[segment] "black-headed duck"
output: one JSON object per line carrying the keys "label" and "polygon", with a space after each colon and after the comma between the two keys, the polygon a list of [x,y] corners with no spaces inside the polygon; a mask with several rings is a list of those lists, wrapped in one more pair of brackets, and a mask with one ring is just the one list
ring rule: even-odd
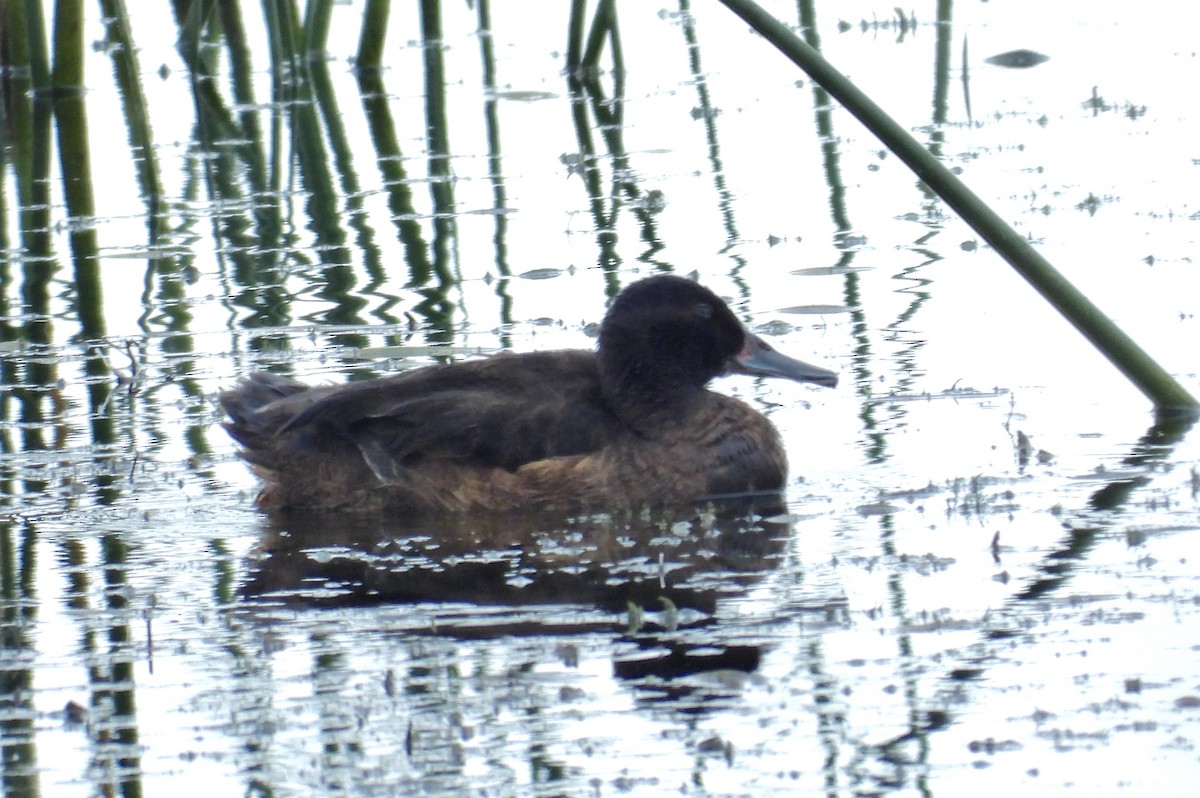
{"label": "black-headed duck", "polygon": [[729,372],[779,377],[833,387],[838,382],[835,373],[786,357],[748,330],[720,298],[694,281],[663,274],[632,283],[615,299],[601,324],[598,349],[499,354],[480,360],[433,365],[374,380],[314,388],[281,376],[256,372],[219,397],[230,420],[225,426],[265,485],[257,501],[266,509],[337,509],[407,513],[528,510],[603,511],[686,504],[713,497],[781,490],[786,481],[787,461],[778,433],[766,418],[743,402],[706,389],[711,379]]}

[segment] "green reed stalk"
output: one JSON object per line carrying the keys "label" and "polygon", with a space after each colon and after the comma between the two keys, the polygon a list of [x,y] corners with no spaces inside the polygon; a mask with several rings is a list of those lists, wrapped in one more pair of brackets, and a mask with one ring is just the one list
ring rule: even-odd
{"label": "green reed stalk", "polygon": [[386,34],[387,23],[390,12],[391,0],[367,0],[363,16],[363,21],[356,63],[358,69],[378,71],[381,66]]}
{"label": "green reed stalk", "polygon": [[47,97],[50,82],[44,20],[40,3],[11,2],[6,6],[7,20],[13,31],[27,30],[28,36],[10,35],[4,38],[8,48],[6,66],[13,67],[0,90],[3,102],[2,117],[7,155],[13,162],[21,242],[26,256],[24,268],[28,280],[31,272],[43,272],[41,279],[48,280],[54,266],[50,256],[50,135],[51,107]]}
{"label": "green reed stalk", "polygon": [[101,7],[105,22],[109,41],[117,45],[110,50],[122,102],[131,145],[143,196],[147,206],[149,238],[152,244],[156,242],[163,231],[164,224],[162,191],[145,96],[142,87],[137,57],[126,7],[124,0],[101,0]]}
{"label": "green reed stalk", "polygon": [[308,4],[304,24],[304,38],[303,47],[304,55],[309,59],[324,55],[327,43],[332,14],[333,4],[332,0],[311,0]]}
{"label": "green reed stalk", "polygon": [[26,2],[10,2],[5,4],[7,20],[14,30],[26,30],[26,36],[8,36],[12,50],[11,56],[14,65],[30,65],[33,91],[41,94],[50,87],[50,71],[44,15],[41,2],[32,1]]}
{"label": "green reed stalk", "polygon": [[447,113],[446,91],[447,87],[440,0],[421,0],[421,28],[425,73],[426,123],[431,198],[433,203],[433,268],[442,287],[459,281],[451,271],[451,259],[450,247],[457,235],[455,219],[455,202],[450,161],[449,121]]}
{"label": "green reed stalk", "polygon": [[592,73],[598,69],[601,52],[604,43],[607,38],[614,38],[614,59],[619,51],[616,35],[617,29],[616,8],[614,0],[600,0],[593,18],[581,62],[584,69]]}
{"label": "green reed stalk", "polygon": [[188,65],[194,76],[208,73],[201,57],[201,42],[204,30],[217,0],[193,0],[185,9],[181,9],[176,5],[177,10],[184,15],[178,21],[180,28],[177,47],[183,59]]}
{"label": "green reed stalk", "polygon": [[[493,239],[497,274],[503,278],[511,276],[512,271],[507,259],[508,201],[503,166],[501,129],[497,93],[497,66],[490,10],[491,0],[478,0],[477,7],[481,66],[485,99],[483,107],[488,153],[488,174],[492,189],[495,230]],[[500,303],[501,332],[500,337],[501,345],[507,349],[513,344],[509,332],[513,323],[513,303],[509,293],[509,280],[498,279],[494,289]]]}
{"label": "green reed stalk", "polygon": [[569,21],[567,57],[566,55],[568,71],[572,75],[576,74],[581,62],[584,44],[585,17],[586,11],[586,0],[572,0]]}
{"label": "green reed stalk", "polygon": [[301,34],[298,25],[299,16],[293,0],[276,0],[276,2],[267,2],[263,4],[271,56],[273,81],[278,93],[282,85],[293,80],[298,69],[297,52],[297,39]]}
{"label": "green reed stalk", "polygon": [[59,129],[60,158],[68,211],[72,217],[85,217],[89,225],[75,227],[75,233],[90,225],[90,218],[95,214],[92,188],[86,117],[83,104],[83,9],[81,0],[67,0],[56,5],[54,39],[55,40],[55,59],[52,77],[57,101],[55,110]]}
{"label": "green reed stalk", "polygon": [[369,133],[376,155],[376,161],[387,198],[387,204],[400,241],[403,246],[412,284],[423,285],[428,282],[433,268],[411,189],[412,184],[405,169],[403,156],[388,100],[387,92],[378,71],[370,70],[358,74],[360,94]]}
{"label": "green reed stalk", "polygon": [[[55,64],[54,73],[57,94],[54,109],[58,137],[60,164],[68,215],[72,221],[69,238],[74,262],[74,285],[77,297],[77,310],[85,338],[103,337],[105,327],[102,309],[98,262],[98,244],[94,224],[95,209],[85,99],[79,88],[82,84],[82,7],[69,8],[71,2],[58,5],[55,23]],[[71,16],[70,11],[79,11],[80,16]]]}
{"label": "green reed stalk", "polygon": [[55,90],[60,93],[82,93],[84,68],[83,37],[83,0],[64,0],[55,4],[54,33],[54,62],[52,80]]}
{"label": "green reed stalk", "polygon": [[1200,409],[1200,403],[1061,274],[1020,235],[886,113],[817,52],[798,38],[792,31],[751,0],[722,0],[726,7],[742,18],[830,93],[882,141],[971,226],[1159,408]]}
{"label": "green reed stalk", "polygon": [[[315,250],[322,264],[322,286],[318,296],[334,304],[323,316],[327,323],[350,326],[363,324],[357,313],[366,300],[350,293],[356,282],[351,264],[351,255],[346,245],[346,234],[341,225],[342,216],[340,195],[336,189],[318,111],[319,101],[307,93],[312,84],[306,82],[291,111],[292,132],[301,185],[307,195],[306,211],[310,221],[309,228],[316,237]],[[363,347],[366,340],[358,335],[343,335],[334,337],[342,346]],[[320,108],[333,116],[336,110],[331,95],[325,98],[330,105]],[[324,64],[316,64],[317,69],[324,69]]]}
{"label": "green reed stalk", "polygon": [[[95,208],[85,99],[83,92],[84,57],[82,0],[65,0],[55,6],[53,87],[55,97],[54,112],[57,128],[61,170],[68,215],[71,221],[69,239],[74,267],[73,280],[76,307],[83,339],[98,339],[105,335],[102,289],[99,272],[99,248],[94,224]],[[99,349],[95,347],[85,360],[93,441],[108,444],[115,438],[110,406],[107,401],[111,388],[108,362]]]}

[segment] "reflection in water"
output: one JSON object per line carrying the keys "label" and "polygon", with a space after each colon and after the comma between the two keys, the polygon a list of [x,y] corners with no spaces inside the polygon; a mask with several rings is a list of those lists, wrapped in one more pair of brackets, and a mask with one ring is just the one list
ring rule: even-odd
{"label": "reflection in water", "polygon": [[[3,570],[5,589],[3,602],[0,607],[0,683],[0,753],[3,757],[4,789],[18,795],[34,795],[37,791],[37,774],[38,758],[35,731],[36,709],[34,705],[34,694],[36,650],[33,629],[36,619],[35,598],[32,594],[34,564],[28,554],[32,550],[36,530],[32,524],[17,525],[7,521],[0,521],[0,551],[7,566]],[[11,482],[6,478],[4,488],[11,488]]]}
{"label": "reflection in water", "polygon": [[[612,651],[612,674],[633,684],[638,700],[694,720],[708,708],[717,709],[741,691],[727,674],[757,670],[764,648],[739,625],[718,621],[719,603],[740,597],[780,566],[791,535],[790,521],[777,497],[652,518],[595,516],[564,521],[561,517],[509,514],[401,522],[365,517],[275,514],[266,519],[263,540],[241,588],[248,601],[236,614],[268,617],[281,608],[365,608],[406,603],[437,610],[434,622],[409,617],[400,640],[409,664],[388,669],[381,681],[386,698],[363,732],[333,736],[323,745],[326,752],[357,750],[389,727],[402,726],[406,756],[427,789],[448,790],[474,783],[468,772],[479,753],[515,732],[546,740],[527,751],[536,779],[574,785],[581,772],[570,745],[563,746],[562,711],[613,712],[595,704],[599,697],[571,685],[581,677],[580,668]],[[341,633],[330,636],[314,670],[319,702],[332,714],[329,728],[353,729],[353,671]],[[562,670],[561,689],[495,670],[502,662],[473,662],[455,654],[453,641],[498,642],[506,649],[507,668]],[[522,721],[503,720],[472,730],[480,700],[521,712]],[[386,708],[402,696],[411,713],[405,720],[392,717]],[[708,673],[715,681],[696,680]]]}
{"label": "reflection in water", "polygon": [[[556,23],[515,28],[476,5],[424,3],[376,69],[346,70],[340,53],[310,59],[291,4],[264,4],[272,23],[258,31],[246,4],[190,3],[196,14],[158,31],[138,17],[104,19],[106,43],[89,54],[86,92],[52,93],[46,48],[21,55],[43,26],[4,40],[5,225],[1,267],[0,700],[3,792],[14,795],[159,793],[202,782],[213,794],[764,794],[961,793],[985,766],[991,783],[1047,790],[1088,779],[1148,783],[1191,772],[1196,481],[1188,424],[1162,418],[1121,462],[1128,431],[1106,405],[1102,421],[1052,431],[1083,448],[1054,465],[1025,467],[937,435],[947,418],[969,409],[972,432],[1058,408],[1019,381],[999,382],[1003,404],[945,391],[928,374],[973,365],[943,351],[966,330],[946,309],[980,302],[978,279],[942,208],[906,176],[888,183],[888,164],[814,85],[815,112],[795,117],[795,79],[750,61],[759,45],[715,3],[622,18],[629,73],[562,77]],[[730,285],[760,325],[771,325],[801,290],[854,311],[822,328],[854,369],[859,397],[820,409],[841,438],[789,490],[822,507],[812,525],[789,524],[781,507],[660,519],[464,519],[460,525],[274,516],[260,529],[207,395],[266,365],[332,382],[349,346],[439,358],[510,344],[549,349],[576,335],[620,285],[656,269],[695,270]],[[1186,206],[1152,170],[1188,158],[1163,132],[1190,120],[1148,78],[1187,61],[1131,57],[1106,74],[1099,60],[1093,99],[1143,75],[1136,115],[1079,119],[1077,88],[997,97],[994,80],[1033,76],[1046,86],[1091,37],[1048,17],[1048,33],[1073,48],[1034,73],[975,68],[970,125],[949,90],[951,43],[973,25],[1002,23],[999,4],[938,5],[937,23],[840,27],[833,5],[801,2],[801,24],[838,49],[842,67],[887,80],[887,99],[910,125],[933,118],[925,141],[1022,211],[1028,178],[1056,224],[1028,228],[1059,247],[1074,219],[1072,187],[1107,179],[1122,193],[1102,221],[1187,263]],[[1043,157],[1052,145],[1102,136],[1103,129],[1155,142],[1136,176]],[[1017,494],[938,517],[935,499],[893,496],[950,475]],[[1141,270],[1140,251],[1127,271],[1093,277],[1131,280],[1178,304],[1181,341],[1195,327],[1195,290],[1173,290],[1171,256]],[[796,446],[804,445],[794,397],[767,389],[755,394]],[[1144,770],[1109,755],[1131,738],[1166,764]],[[760,228],[784,218],[804,231],[781,246],[756,246]],[[1168,25],[1143,38],[1162,52],[1191,52]],[[900,508],[863,518],[845,506],[869,503],[878,489]],[[909,386],[942,402],[880,400],[885,388]],[[1109,231],[1093,224],[1071,246],[1104,241]],[[1124,189],[1148,174],[1154,202]],[[179,39],[182,61],[154,45]],[[836,276],[794,279],[809,266]],[[536,283],[509,274],[558,275]]]}
{"label": "reflection in water", "polygon": [[1112,523],[1097,512],[1121,510],[1137,489],[1147,486],[1154,468],[1168,461],[1175,449],[1197,422],[1196,413],[1167,410],[1156,414],[1155,422],[1135,446],[1133,452],[1123,459],[1122,465],[1137,470],[1131,475],[1117,475],[1093,493],[1089,502],[1091,512],[1078,523],[1069,527],[1065,540],[1047,555],[1045,562],[1039,567],[1039,574],[1015,597],[1019,599],[1036,599],[1060,589],[1075,569],[1082,564],[1103,533],[1111,531]]}
{"label": "reflection in water", "polygon": [[[711,615],[720,596],[739,589],[777,565],[789,531],[784,507],[777,501],[737,507],[713,507],[699,514],[656,518],[595,516],[574,519],[565,524],[551,515],[496,514],[401,522],[351,516],[304,513],[271,515],[261,552],[243,589],[246,595],[277,598],[307,606],[338,606],[393,602],[461,602],[506,605],[561,603],[593,606],[607,612],[624,614],[631,604],[645,609],[671,605],[681,613],[675,620],[688,627],[688,610]],[[493,632],[504,635],[516,631],[501,624]],[[614,622],[610,617],[599,625],[610,629]]]}

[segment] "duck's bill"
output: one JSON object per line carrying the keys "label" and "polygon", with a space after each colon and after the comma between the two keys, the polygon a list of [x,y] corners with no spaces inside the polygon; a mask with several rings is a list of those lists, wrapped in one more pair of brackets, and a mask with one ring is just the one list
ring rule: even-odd
{"label": "duck's bill", "polygon": [[806,382],[828,387],[836,387],[839,378],[835,372],[792,358],[777,351],[756,335],[747,331],[745,346],[739,354],[730,359],[729,368],[732,373],[786,378],[801,382]]}

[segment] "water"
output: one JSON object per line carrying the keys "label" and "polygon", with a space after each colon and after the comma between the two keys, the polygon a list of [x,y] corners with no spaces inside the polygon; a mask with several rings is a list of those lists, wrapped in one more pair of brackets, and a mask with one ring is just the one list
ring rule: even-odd
{"label": "water", "polygon": [[[91,51],[87,66],[99,287],[79,297],[60,176],[53,174],[49,230],[56,273],[40,290],[18,234],[13,176],[6,172],[3,449],[4,781],[7,795],[125,793],[332,795],[962,794],[980,786],[1032,794],[1185,793],[1198,775],[1197,540],[1200,450],[1187,424],[1157,423],[1146,400],[852,119],[835,109],[821,138],[811,84],[716,4],[696,4],[697,73],[678,9],[620,7],[627,80],[620,128],[587,124],[600,169],[591,195],[562,65],[566,9],[530,21],[495,8],[496,89],[484,90],[476,22],[464,3],[444,6],[448,159],[428,158],[424,63],[415,14],[395,8],[383,81],[394,131],[389,151],[349,69],[361,4],[336,7],[328,75],[334,89],[313,126],[271,104],[270,74],[255,72],[253,105],[231,104],[224,62],[214,84],[230,107],[229,130],[197,105],[170,19],[146,7],[132,19],[163,189],[165,231],[152,245],[107,49]],[[599,518],[546,528],[352,530],[333,522],[281,538],[251,505],[256,486],[221,429],[213,394],[251,369],[274,365],[310,381],[332,381],[506,348],[588,347],[612,289],[661,268],[697,274],[782,350],[841,372],[838,391],[733,378],[716,386],[754,402],[783,433],[793,466],[784,512],[741,527],[728,520],[620,526]],[[946,161],[1194,394],[1198,394],[1194,170],[1197,107],[1178,87],[1196,82],[1194,45],[1172,6],[1083,6],[1044,19],[1033,4],[954,7],[944,122],[933,122],[937,26],[928,17],[902,28],[892,6],[863,2],[816,9],[825,54]],[[238,147],[245,111],[256,116],[265,184]],[[1003,69],[983,59],[1023,47],[1051,57],[1031,69]],[[256,70],[267,41],[246,10]],[[495,119],[498,171],[489,173],[488,118]],[[603,591],[582,589],[589,567],[604,569]],[[549,572],[570,587],[554,595],[537,577]],[[965,42],[970,110],[961,80]]]}

